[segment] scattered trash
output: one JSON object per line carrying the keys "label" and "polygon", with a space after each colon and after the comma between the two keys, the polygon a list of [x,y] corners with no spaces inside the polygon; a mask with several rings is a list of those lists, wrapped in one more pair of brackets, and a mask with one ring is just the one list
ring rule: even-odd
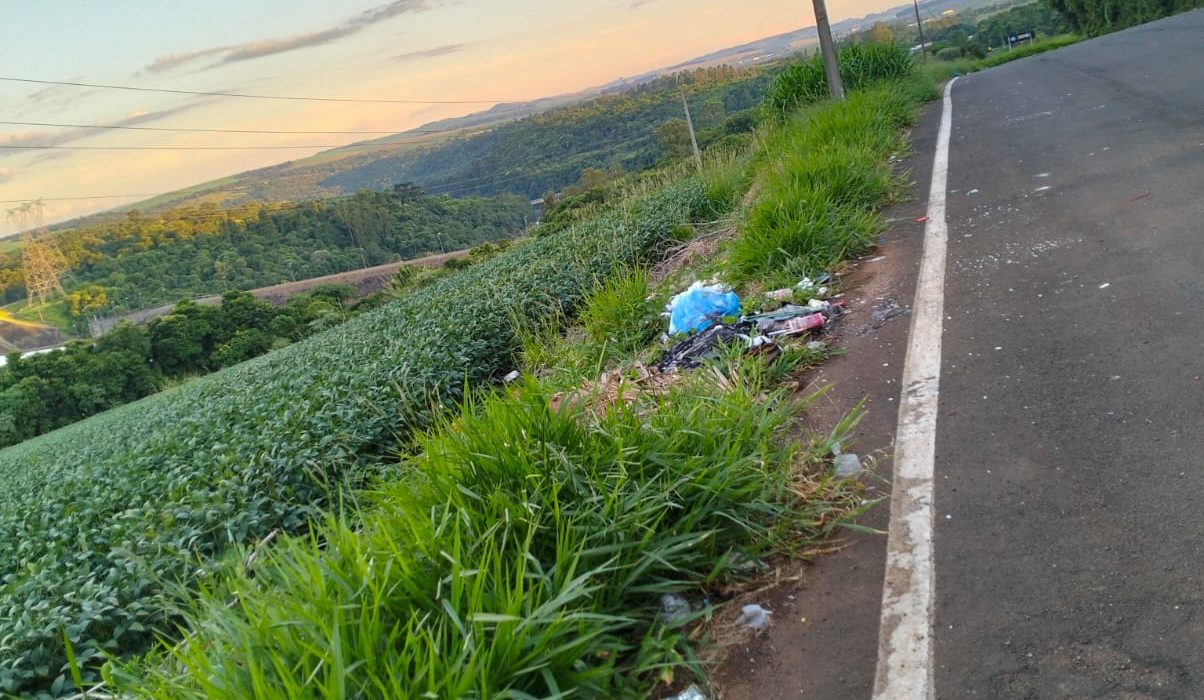
{"label": "scattered trash", "polygon": [[834,461],[835,475],[841,478],[849,478],[857,475],[861,470],[861,465],[859,457],[855,454],[849,453],[837,455]]}
{"label": "scattered trash", "polygon": [[514,370],[507,374],[503,378],[503,382],[506,384],[512,383],[520,378],[521,374],[518,370]]}
{"label": "scattered trash", "polygon": [[689,602],[684,598],[675,594],[666,593],[662,595],[660,600],[661,604],[660,619],[665,625],[670,625],[687,617],[692,613],[692,608]]}
{"label": "scattered trash", "polygon": [[768,610],[757,604],[750,604],[742,606],[742,611],[736,620],[736,624],[742,624],[756,630],[761,630],[767,627],[771,624],[771,617],[772,611]]}
{"label": "scattered trash", "polygon": [[827,293],[827,287],[823,286],[831,277],[825,271],[814,280],[809,277],[804,277],[792,287],[773,290],[765,293],[765,297],[779,301],[789,301],[800,296],[807,296],[813,293],[823,296]]}
{"label": "scattered trash", "polygon": [[885,256],[876,256],[876,257],[869,259],[867,262],[871,263],[880,261],[885,259]]}
{"label": "scattered trash", "polygon": [[730,345],[734,342],[741,341],[751,346],[753,341],[749,334],[754,324],[747,322],[740,323],[729,325],[720,324],[712,326],[701,332],[676,344],[667,350],[654,365],[661,373],[668,373],[679,368],[695,368],[701,366],[704,360],[718,353],[722,347]]}
{"label": "scattered trash", "polygon": [[914,219],[915,223],[925,223],[929,221],[929,217],[925,216],[921,216]]}
{"label": "scattered trash", "polygon": [[814,329],[823,327],[827,321],[823,313],[814,313],[804,316],[799,316],[775,323],[772,330],[767,334],[771,337],[800,335]]}
{"label": "scattered trash", "polygon": [[825,351],[827,346],[824,342],[816,340],[817,341],[811,341],[806,344],[805,349],[809,351],[816,352],[820,352]]}
{"label": "scattered trash", "polygon": [[585,381],[579,389],[568,393],[558,392],[549,399],[550,408],[555,412],[565,405],[581,405],[586,407],[596,415],[600,415],[610,406],[620,401],[630,405],[635,402],[641,392],[652,394],[662,393],[676,381],[675,377],[649,368],[638,362],[630,366],[604,372],[596,382]]}
{"label": "scattered trash", "polygon": [[[843,314],[843,303],[834,304],[826,300],[812,299],[805,306],[790,304],[774,311],[743,317],[742,321],[755,323],[758,331],[770,336],[783,335],[794,335],[823,326],[830,320]],[[810,318],[807,322],[799,321],[803,318]],[[822,317],[818,319],[812,318],[817,315]]]}
{"label": "scattered trash", "polygon": [[1131,201],[1137,201],[1145,198],[1150,196],[1151,192],[1147,191],[1132,198]]}
{"label": "scattered trash", "polygon": [[834,471],[836,476],[842,478],[849,478],[857,475],[861,470],[861,463],[858,455],[851,453],[842,453],[839,442],[835,442],[832,447],[832,451],[834,458]]}
{"label": "scattered trash", "polygon": [[707,696],[699,689],[697,685],[691,685],[680,693],[665,699],[666,700],[708,700]]}
{"label": "scattered trash", "polygon": [[894,318],[910,314],[910,309],[899,305],[893,298],[887,298],[883,303],[881,307],[871,313],[871,323],[858,329],[858,334],[864,334],[880,328]]}
{"label": "scattered trash", "polygon": [[691,293],[730,295],[732,303],[717,317],[714,312],[697,314],[706,320],[699,333],[677,343],[665,351],[653,367],[663,373],[670,373],[679,368],[690,369],[698,367],[708,358],[717,354],[722,347],[742,341],[750,354],[762,356],[768,361],[776,359],[783,350],[773,341],[775,337],[800,335],[827,326],[834,319],[845,314],[844,303],[828,301],[830,273],[825,272],[812,279],[804,276],[794,287],[775,290],[765,293],[770,299],[792,302],[797,298],[810,298],[807,304],[787,303],[775,310],[741,317],[738,323],[714,323],[733,307],[738,315],[739,301],[729,288],[719,285],[704,286],[697,282],[685,292],[675,297],[669,307],[671,319],[670,334],[686,328],[685,312],[687,304],[695,304],[687,295]]}
{"label": "scattered trash", "polygon": [[975,188],[970,190],[966,193],[969,195],[974,195],[979,193],[979,189]]}
{"label": "scattered trash", "polygon": [[1105,289],[1109,287],[1111,283],[1104,283],[1100,285],[1099,284],[1099,289]]}
{"label": "scattered trash", "polygon": [[728,286],[719,284],[705,285],[701,282],[695,282],[686,290],[673,297],[667,308],[670,318],[669,333],[674,334],[705,330],[724,316],[738,316],[740,312],[740,302],[738,297]]}

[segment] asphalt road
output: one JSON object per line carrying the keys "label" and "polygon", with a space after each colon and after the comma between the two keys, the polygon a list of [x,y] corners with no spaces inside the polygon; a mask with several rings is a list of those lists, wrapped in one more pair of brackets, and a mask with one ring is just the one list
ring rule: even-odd
{"label": "asphalt road", "polygon": [[1204,698],[1204,343],[1204,11],[1197,11],[963,78],[954,85],[948,204],[949,247],[936,460],[936,551],[935,682],[937,698]]}
{"label": "asphalt road", "polygon": [[[1204,255],[1204,11],[1197,11],[960,78],[954,86],[946,197],[948,238],[934,472],[935,609],[931,651],[935,698],[1109,699],[1204,698]],[[745,645],[722,670],[724,700],[794,698],[869,699],[875,678],[887,538],[857,535],[846,552],[820,559],[803,582],[767,601],[782,610],[768,634]],[[833,384],[837,410],[866,397],[870,408],[856,446],[863,453],[891,454],[905,349],[917,332],[900,323],[846,339],[847,355],[829,363],[819,381]],[[911,221],[925,211],[941,109],[933,103],[913,133],[915,200],[895,207],[882,267],[862,290],[859,306],[870,307],[891,296],[911,306],[924,232]],[[878,508],[866,522],[886,528],[886,508]]]}

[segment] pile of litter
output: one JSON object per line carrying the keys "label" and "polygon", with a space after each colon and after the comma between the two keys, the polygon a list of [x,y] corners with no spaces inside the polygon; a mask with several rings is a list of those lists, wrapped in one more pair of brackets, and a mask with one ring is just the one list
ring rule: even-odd
{"label": "pile of litter", "polygon": [[669,335],[703,331],[724,317],[737,316],[740,312],[740,300],[731,288],[722,284],[704,284],[700,281],[694,283],[686,290],[674,296],[666,308],[669,318]]}
{"label": "pile of litter", "polygon": [[[825,298],[828,294],[828,274],[824,273],[816,282],[806,277],[793,287],[771,291],[765,294],[770,301],[786,302],[779,309],[740,317],[740,299],[727,285],[697,282],[673,298],[666,308],[670,320],[669,334],[694,333],[669,348],[653,366],[662,373],[670,373],[677,369],[690,369],[698,367],[707,359],[717,355],[725,348],[741,342],[749,354],[761,354],[772,360],[782,352],[774,339],[803,335],[822,330],[845,313],[843,302],[834,302]],[[805,304],[793,303],[795,299],[809,299]]]}

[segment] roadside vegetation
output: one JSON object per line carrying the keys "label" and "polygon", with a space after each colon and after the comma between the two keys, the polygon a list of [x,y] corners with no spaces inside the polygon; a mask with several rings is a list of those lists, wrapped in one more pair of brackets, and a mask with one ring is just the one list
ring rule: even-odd
{"label": "roadside vegetation", "polygon": [[1204,0],[1051,0],[1053,6],[1066,16],[1078,32],[1091,36],[1097,36],[1144,23],[1196,8],[1204,7]]}
{"label": "roadside vegetation", "polygon": [[[915,76],[904,47],[880,50],[886,71],[840,105],[778,91],[782,106],[766,106],[754,134],[712,148],[701,176],[673,163],[653,175],[625,178],[593,208],[577,210],[560,229],[479,255],[461,268],[397,281],[392,302],[291,346],[0,452],[0,488],[14,496],[0,502],[0,572],[6,606],[0,619],[0,692],[65,695],[104,676],[109,690],[143,697],[533,697],[554,696],[645,697],[652,688],[705,671],[696,654],[713,608],[702,603],[686,618],[662,619],[659,596],[679,592],[698,602],[758,577],[765,557],[810,551],[864,508],[858,485],[830,474],[831,443],[845,438],[856,414],[827,434],[806,434],[796,420],[808,401],[794,393],[795,374],[823,357],[823,350],[787,346],[776,362],[729,354],[652,392],[637,389],[638,363],[656,355],[662,304],[692,278],[719,275],[752,297],[769,284],[818,273],[870,247],[884,224],[874,210],[901,193],[889,161],[907,148],[901,134],[932,90]],[[634,386],[601,403],[587,387],[607,370]],[[527,377],[503,388],[497,380],[516,367]],[[682,253],[705,242],[711,252],[686,263]],[[815,85],[796,80],[801,96]]]}
{"label": "roadside vegetation", "polygon": [[942,82],[956,75],[967,74],[994,67],[1013,61],[1065,47],[1079,42],[1084,38],[1073,33],[1034,40],[1019,46],[1009,51],[996,51],[980,59],[972,58],[961,58],[953,60],[932,61],[923,67],[923,71],[933,80]]}

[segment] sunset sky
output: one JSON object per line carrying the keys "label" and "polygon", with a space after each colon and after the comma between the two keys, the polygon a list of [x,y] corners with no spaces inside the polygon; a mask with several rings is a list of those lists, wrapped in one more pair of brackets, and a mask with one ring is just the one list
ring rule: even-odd
{"label": "sunset sky", "polygon": [[[178,89],[191,91],[432,101],[469,101],[473,104],[353,104],[202,97],[0,81],[0,121],[233,129],[402,131],[436,119],[479,111],[498,101],[519,101],[577,90],[685,60],[707,52],[815,24],[808,0],[443,0],[253,0],[215,0],[187,3],[162,0],[1,0],[5,18],[0,25],[0,77]],[[320,135],[208,134],[93,130],[0,124],[0,145],[117,146],[313,146],[294,150],[0,150],[0,201],[45,197],[50,222],[100,210],[252,168],[296,158],[373,135]],[[828,0],[832,20],[856,17],[899,4],[898,0]],[[61,198],[127,194],[133,197],[55,201]],[[12,232],[6,217],[0,224],[0,234]]]}

